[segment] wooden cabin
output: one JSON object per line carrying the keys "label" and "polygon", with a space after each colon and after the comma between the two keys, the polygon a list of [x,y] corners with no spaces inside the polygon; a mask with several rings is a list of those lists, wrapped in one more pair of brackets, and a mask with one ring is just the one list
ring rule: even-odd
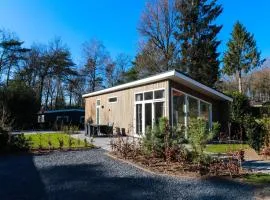
{"label": "wooden cabin", "polygon": [[206,86],[175,70],[166,72],[139,80],[98,91],[83,95],[85,102],[85,121],[88,123],[105,125],[112,124],[120,130],[128,135],[135,136],[139,136],[146,132],[146,127],[154,125],[160,117],[167,117],[172,126],[182,125],[187,126],[190,118],[195,117],[201,117],[208,121],[210,126],[215,121],[220,122],[222,127],[222,131],[226,131],[228,126],[229,108],[229,103],[232,102],[232,98],[216,90]]}
{"label": "wooden cabin", "polygon": [[85,111],[82,109],[64,109],[60,110],[56,110],[40,111],[38,114],[38,120],[39,128],[47,130],[58,130],[64,125],[69,125],[76,126],[79,128],[84,128],[84,121]]}

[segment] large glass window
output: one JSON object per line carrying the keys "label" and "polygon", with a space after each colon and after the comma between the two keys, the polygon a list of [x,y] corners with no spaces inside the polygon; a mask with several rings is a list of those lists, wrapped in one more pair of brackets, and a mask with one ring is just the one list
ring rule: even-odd
{"label": "large glass window", "polygon": [[152,91],[150,92],[145,92],[144,95],[144,100],[152,100],[153,98],[153,92]]}
{"label": "large glass window", "polygon": [[212,113],[211,104],[199,99],[186,94],[174,89],[172,89],[172,124],[174,127],[178,127],[184,125],[188,125],[188,124],[191,119],[195,119],[199,117],[200,117],[207,121],[210,127],[211,127],[211,117]]}
{"label": "large glass window", "polygon": [[100,111],[101,101],[98,99],[96,102],[96,124],[100,124]]}
{"label": "large glass window", "polygon": [[172,91],[173,103],[173,125],[177,127],[181,127],[181,126],[185,125],[185,94],[175,90]]}
{"label": "large glass window", "polygon": [[164,108],[165,100],[165,92],[164,88],[159,90],[143,92],[138,94],[135,94],[135,105],[136,103],[135,115],[136,119],[134,120],[136,121],[135,130],[137,134],[145,133],[145,132],[148,127],[152,128],[155,123],[158,123],[158,120],[165,115],[165,106]]}
{"label": "large glass window", "polygon": [[143,94],[141,92],[140,94],[136,94],[135,98],[137,102],[138,101],[142,101],[143,99]]}
{"label": "large glass window", "polygon": [[188,96],[188,115],[189,119],[195,119],[199,117],[199,103],[198,99]]}
{"label": "large glass window", "polygon": [[96,116],[97,114],[96,119],[96,123],[99,124],[100,124],[100,107],[97,107],[96,110]]}
{"label": "large glass window", "polygon": [[155,123],[158,124],[160,118],[164,116],[164,109],[165,111],[164,106],[164,102],[155,102],[154,105],[154,115]]}
{"label": "large glass window", "polygon": [[145,103],[145,118],[144,116],[145,122],[145,129],[146,131],[147,127],[150,127],[151,129],[152,125],[152,103]]}
{"label": "large glass window", "polygon": [[211,109],[210,111],[211,107],[210,109],[210,104],[206,103],[207,102],[200,101],[200,117],[205,120],[209,123],[210,119],[210,115]]}
{"label": "large glass window", "polygon": [[141,134],[142,132],[142,104],[136,104],[136,130],[137,134]]}
{"label": "large glass window", "polygon": [[164,90],[156,90],[158,91],[154,91],[154,97],[155,99],[159,99],[164,98]]}

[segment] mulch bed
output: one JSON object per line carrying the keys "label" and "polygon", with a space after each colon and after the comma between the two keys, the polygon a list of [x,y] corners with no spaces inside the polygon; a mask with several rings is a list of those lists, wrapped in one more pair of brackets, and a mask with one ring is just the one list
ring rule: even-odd
{"label": "mulch bed", "polygon": [[113,152],[111,152],[107,154],[112,158],[118,159],[133,165],[139,168],[156,174],[169,175],[181,177],[187,177],[192,178],[197,177],[201,177],[197,170],[197,166],[193,164],[194,165],[187,165],[183,163],[175,162],[171,162],[167,163],[162,159],[150,157],[145,157],[140,155],[133,158],[131,157],[124,158]]}

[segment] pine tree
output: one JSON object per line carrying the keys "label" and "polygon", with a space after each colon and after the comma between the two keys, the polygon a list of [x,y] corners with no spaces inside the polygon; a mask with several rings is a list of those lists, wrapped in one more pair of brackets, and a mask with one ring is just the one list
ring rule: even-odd
{"label": "pine tree", "polygon": [[206,0],[182,0],[177,2],[177,9],[179,13],[177,18],[178,24],[178,29],[175,33],[175,37],[181,46],[180,51],[179,67],[182,71],[186,73],[196,80],[201,82],[209,86],[213,86],[218,79],[219,71],[219,65],[220,63],[218,58],[219,56],[217,49],[220,43],[216,38],[222,27],[218,25],[212,24],[221,13],[222,9],[221,5],[217,5],[215,0],[210,1]]}
{"label": "pine tree", "polygon": [[227,44],[228,49],[224,56],[223,63],[224,61],[224,66],[223,70],[225,74],[230,75],[231,75],[235,74],[238,78],[238,88],[240,93],[242,93],[242,72],[247,73],[254,68],[260,64],[260,53],[257,48],[256,43],[256,42],[253,35],[247,31],[245,27],[239,22],[235,22],[237,23],[234,26],[233,31],[231,34],[231,38]]}

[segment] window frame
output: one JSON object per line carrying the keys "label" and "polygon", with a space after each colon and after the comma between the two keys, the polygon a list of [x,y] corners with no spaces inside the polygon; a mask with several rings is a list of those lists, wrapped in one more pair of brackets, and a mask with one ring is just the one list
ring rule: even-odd
{"label": "window frame", "polygon": [[[159,102],[163,102],[164,104],[164,116],[166,116],[166,111],[167,111],[166,107],[167,103],[166,96],[166,88],[156,88],[158,89],[153,89],[145,90],[134,92],[134,128],[134,132],[136,136],[141,137],[144,133],[145,135],[145,104],[147,103],[151,103],[152,105],[152,128],[155,122],[154,115],[154,103]],[[140,136],[137,132],[136,127],[136,104],[142,104],[142,133]],[[159,99],[155,99],[154,96],[154,92],[160,90],[164,90],[164,97]],[[148,100],[144,100],[144,93],[146,92],[153,92],[153,99]],[[143,94],[143,97],[141,101],[136,101],[136,95],[138,94]]]}
{"label": "window frame", "polygon": [[[101,99],[96,99],[96,124],[99,124],[97,125],[101,124],[100,121],[101,123],[100,115],[101,117],[100,113],[101,109]],[[97,118],[98,119],[97,111],[99,108],[99,122],[98,122]],[[99,101],[99,106],[97,102]]]}
{"label": "window frame", "polygon": [[[164,99],[165,97],[165,89],[159,89],[161,90],[157,89],[159,90],[154,90],[153,93],[153,99],[155,100]],[[158,91],[163,91],[163,97],[161,98],[155,98],[155,93]]]}
{"label": "window frame", "polygon": [[[173,95],[173,91],[176,91],[184,94],[185,96],[185,109],[184,109],[186,114],[187,114],[189,105],[188,98],[189,96],[193,98],[198,100],[198,117],[202,116],[201,115],[201,110],[200,105],[201,103],[199,102],[203,102],[209,105],[210,106],[209,109],[210,114],[209,117],[209,129],[212,129],[212,123],[213,125],[212,118],[212,114],[213,116],[212,109],[212,103],[209,102],[194,96],[180,90],[172,87],[170,93],[171,91],[171,103],[172,101],[171,108],[171,125],[173,126]],[[185,127],[189,126],[188,125],[188,116],[186,115],[184,120],[185,122]]]}
{"label": "window frame", "polygon": [[[113,104],[114,103],[118,103],[118,96],[111,96],[113,97],[108,97],[108,103]],[[110,102],[110,99],[114,99],[112,98],[116,98],[116,101]]]}

